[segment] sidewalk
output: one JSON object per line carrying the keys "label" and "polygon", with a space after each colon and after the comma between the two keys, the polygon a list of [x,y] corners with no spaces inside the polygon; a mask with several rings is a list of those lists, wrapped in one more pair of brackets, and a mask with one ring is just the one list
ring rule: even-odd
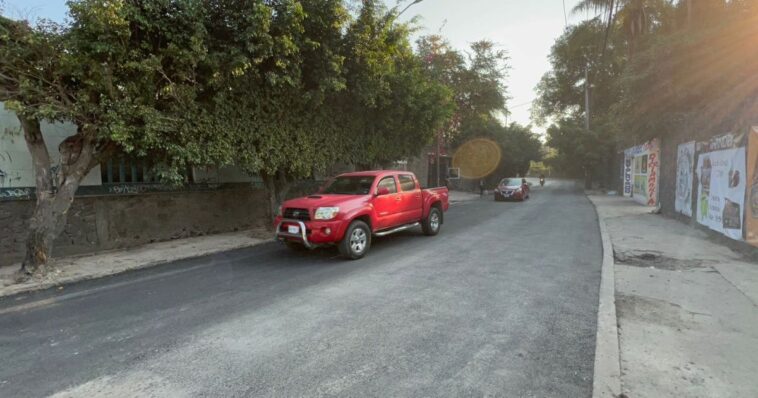
{"label": "sidewalk", "polygon": [[621,391],[629,398],[652,397],[758,397],[758,280],[758,265],[747,262],[736,253],[725,247],[711,242],[707,234],[675,220],[651,213],[651,208],[641,206],[626,198],[595,195],[589,195],[606,227],[613,247],[615,283],[615,306],[617,315],[621,377]]}
{"label": "sidewalk", "polygon": [[41,280],[32,280],[22,283],[15,283],[15,273],[20,268],[20,264],[0,268],[0,297],[28,291],[38,290],[88,279],[93,279],[183,259],[201,256],[229,250],[253,246],[269,241],[269,233],[262,230],[248,230],[236,232],[195,237],[149,244],[133,248],[78,256],[56,258],[52,261],[57,270]]}

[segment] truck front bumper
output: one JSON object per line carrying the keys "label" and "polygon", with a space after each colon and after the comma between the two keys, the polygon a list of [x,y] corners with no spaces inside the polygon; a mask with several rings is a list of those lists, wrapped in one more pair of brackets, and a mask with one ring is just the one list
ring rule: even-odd
{"label": "truck front bumper", "polygon": [[[301,243],[306,247],[310,249],[339,242],[343,232],[341,229],[343,223],[339,220],[321,221],[303,221],[294,219],[278,218],[275,221],[276,238],[281,241],[288,241]],[[297,233],[289,232],[289,226],[297,226]]]}

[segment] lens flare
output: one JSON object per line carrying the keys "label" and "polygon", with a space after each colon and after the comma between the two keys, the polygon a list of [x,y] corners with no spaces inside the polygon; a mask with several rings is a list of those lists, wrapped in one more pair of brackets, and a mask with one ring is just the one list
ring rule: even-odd
{"label": "lens flare", "polygon": [[497,143],[489,139],[481,138],[477,138],[469,141],[458,147],[453,156],[452,163],[453,167],[460,168],[460,177],[473,179],[482,178],[487,176],[496,170],[500,162],[502,154],[500,147]]}

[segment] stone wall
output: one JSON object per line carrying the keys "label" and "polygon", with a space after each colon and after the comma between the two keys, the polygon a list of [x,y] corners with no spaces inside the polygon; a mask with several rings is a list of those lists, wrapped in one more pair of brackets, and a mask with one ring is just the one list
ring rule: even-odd
{"label": "stone wall", "polygon": [[[130,247],[147,243],[201,235],[234,231],[267,226],[268,222],[266,194],[264,190],[247,187],[237,187],[212,191],[156,193],[122,196],[77,197],[70,210],[65,230],[57,239],[54,246],[54,256],[78,254],[110,249]],[[21,261],[23,254],[23,244],[26,234],[27,223],[33,211],[34,200],[0,201],[0,225],[2,229],[0,236],[0,267]]]}

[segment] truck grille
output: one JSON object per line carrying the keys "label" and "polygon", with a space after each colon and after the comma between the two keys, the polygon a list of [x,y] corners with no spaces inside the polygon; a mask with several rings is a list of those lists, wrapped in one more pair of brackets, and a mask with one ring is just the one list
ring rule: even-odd
{"label": "truck grille", "polygon": [[310,221],[310,215],[308,209],[296,208],[285,208],[283,214],[284,218],[293,219],[303,221]]}

